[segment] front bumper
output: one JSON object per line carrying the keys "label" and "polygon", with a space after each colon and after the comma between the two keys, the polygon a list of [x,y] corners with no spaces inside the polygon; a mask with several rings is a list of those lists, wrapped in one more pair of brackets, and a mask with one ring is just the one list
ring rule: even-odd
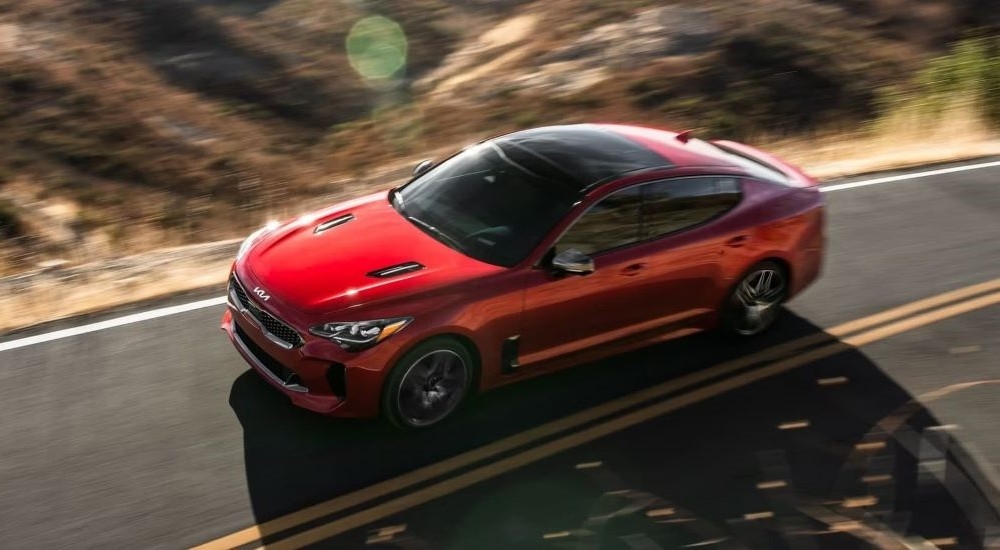
{"label": "front bumper", "polygon": [[344,352],[335,345],[327,342],[308,342],[303,346],[293,349],[287,349],[274,343],[258,325],[231,304],[221,319],[221,326],[240,355],[265,381],[288,397],[294,405],[320,414],[341,417],[372,417],[378,414],[383,374],[381,365],[373,363],[377,368],[368,368],[344,359]]}

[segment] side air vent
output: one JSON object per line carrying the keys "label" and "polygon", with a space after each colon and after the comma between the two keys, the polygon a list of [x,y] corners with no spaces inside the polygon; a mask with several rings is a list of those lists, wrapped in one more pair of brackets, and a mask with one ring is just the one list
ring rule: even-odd
{"label": "side air vent", "polygon": [[370,277],[381,278],[386,278],[396,276],[423,269],[425,266],[416,262],[408,262],[406,263],[400,264],[369,272],[366,275]]}
{"label": "side air vent", "polygon": [[313,233],[319,233],[348,222],[354,219],[354,214],[347,214],[342,216],[326,221],[316,226]]}

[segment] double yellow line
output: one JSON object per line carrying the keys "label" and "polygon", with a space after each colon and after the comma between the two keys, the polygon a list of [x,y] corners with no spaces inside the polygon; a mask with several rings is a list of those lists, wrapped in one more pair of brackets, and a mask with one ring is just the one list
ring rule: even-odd
{"label": "double yellow line", "polygon": [[669,381],[537,427],[371,486],[242,530],[198,546],[195,550],[211,550],[236,548],[274,536],[302,525],[448,474],[505,453],[685,389],[760,364],[764,366],[720,380],[685,393],[635,410],[438,482],[267,545],[272,549],[300,548],[366,525],[526,465],[630,427],[683,407],[833,355],[958,315],[1000,303],[1000,278],[924,299],[833,327],[825,332],[803,337]]}

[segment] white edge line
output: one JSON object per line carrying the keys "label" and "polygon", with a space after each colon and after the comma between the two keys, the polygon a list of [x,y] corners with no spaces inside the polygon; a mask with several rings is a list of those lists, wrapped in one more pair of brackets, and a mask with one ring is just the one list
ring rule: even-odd
{"label": "white edge line", "polygon": [[186,312],[226,304],[226,296],[212,298],[138,313],[98,322],[51,332],[4,342],[0,342],[0,352],[7,351],[46,342],[126,325],[157,318],[164,317]]}
{"label": "white edge line", "polygon": [[[224,304],[226,303],[226,296],[213,298],[144,312],[84,325],[4,342],[0,342],[0,352],[12,350],[37,344],[135,323],[148,320]],[[1000,167],[1000,161],[988,162],[898,175],[820,187],[820,192],[827,192],[892,182],[915,179],[985,168]]]}
{"label": "white edge line", "polygon": [[898,175],[853,182],[819,187],[821,192],[827,192],[892,182],[922,178],[984,168],[996,167],[1000,167],[1000,160],[990,162],[939,169],[921,172]]}

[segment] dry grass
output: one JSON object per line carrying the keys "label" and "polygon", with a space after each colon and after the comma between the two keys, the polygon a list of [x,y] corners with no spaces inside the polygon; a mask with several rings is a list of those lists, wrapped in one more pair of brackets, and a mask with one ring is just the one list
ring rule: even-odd
{"label": "dry grass", "polygon": [[221,242],[170,249],[103,262],[0,279],[0,308],[16,313],[0,320],[0,333],[41,323],[162,297],[191,290],[223,285],[227,277],[236,243]]}
{"label": "dry grass", "polygon": [[174,265],[153,277],[118,280],[112,277],[99,277],[85,284],[66,284],[54,281],[41,284],[16,296],[0,299],[0,304],[9,311],[15,311],[17,315],[0,320],[0,333],[51,321],[100,311],[121,306],[164,297],[186,291],[216,286],[222,287],[226,280],[231,259],[209,263],[195,262]]}
{"label": "dry grass", "polygon": [[883,120],[860,129],[818,134],[809,139],[781,140],[762,139],[761,143],[769,143],[768,148],[780,156],[802,167],[814,176],[826,179],[868,172],[995,155],[1000,155],[1000,134],[988,128],[978,110],[973,105],[959,104],[948,110],[940,117],[927,116],[914,110],[903,110],[891,114]]}

